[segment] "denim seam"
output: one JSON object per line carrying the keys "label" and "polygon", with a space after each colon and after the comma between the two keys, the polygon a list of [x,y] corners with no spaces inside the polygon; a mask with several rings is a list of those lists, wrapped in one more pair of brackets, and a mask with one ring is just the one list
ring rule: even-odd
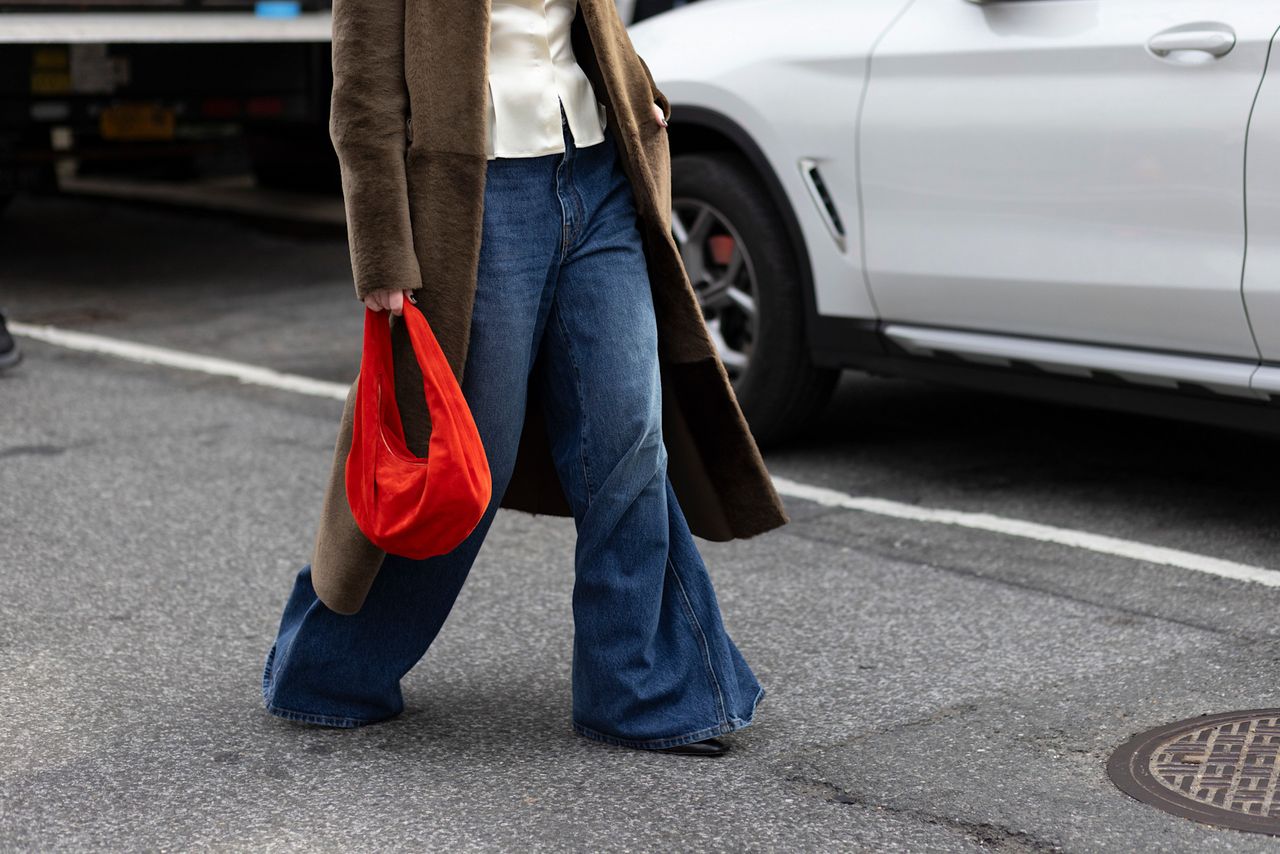
{"label": "denim seam", "polygon": [[560,200],[564,221],[561,261],[564,262],[575,246],[585,227],[585,206],[580,202],[581,197],[574,179],[574,171],[578,150],[561,102],[562,126],[562,133],[567,137],[564,141],[565,189],[571,195],[570,204],[573,211],[572,226],[562,196]]}
{"label": "denim seam", "polygon": [[585,202],[576,183],[570,183],[570,189],[576,214],[576,229],[573,233],[569,246],[570,252],[580,244],[587,227],[587,212]]}
{"label": "denim seam", "polygon": [[747,726],[753,721],[759,701],[764,698],[766,692],[763,686],[758,685],[758,689],[752,701],[751,707],[745,719],[737,716],[730,716],[730,720],[735,726],[739,728]]}
{"label": "denim seam", "polygon": [[581,372],[572,343],[572,338],[564,322],[563,315],[559,310],[554,310],[556,323],[564,340],[564,346],[574,373],[575,388],[578,396],[578,407],[583,416],[579,421],[578,429],[579,437],[579,453],[586,490],[586,506],[590,507],[594,493],[587,452],[588,438],[587,419],[585,415],[585,396],[582,384]]}
{"label": "denim seam", "polygon": [[277,650],[277,643],[274,641],[263,666],[262,683],[262,693],[264,702],[269,702],[267,698],[269,683],[269,679]]}
{"label": "denim seam", "polygon": [[562,175],[567,174],[568,162],[566,154],[562,154],[556,170],[556,197],[561,209],[561,224],[559,245],[560,255],[559,262],[564,263],[566,251],[568,224],[568,215],[561,192]]}
{"label": "denim seam", "polygon": [[572,166],[569,173],[570,179],[567,184],[567,189],[570,195],[570,204],[572,211],[572,226],[568,232],[568,237],[565,248],[567,253],[565,260],[569,260],[581,243],[587,224],[585,220],[585,206],[581,201],[581,195],[577,184],[573,179]]}
{"label": "denim seam", "polygon": [[[288,645],[285,649],[280,651],[284,657],[287,657],[291,651],[293,646],[297,641],[297,632],[294,632],[289,638]],[[270,658],[273,663],[275,658],[279,643],[278,637],[276,641],[273,645],[273,651]],[[265,666],[264,668],[264,700],[270,702],[266,697],[266,683]]]}
{"label": "denim seam", "polygon": [[716,692],[721,723],[727,723],[727,712],[720,684],[715,674],[705,633],[698,620],[679,573],[669,555],[666,562],[675,577],[686,612],[698,636],[698,642],[702,652],[708,676]]}
{"label": "denim seam", "polygon": [[[578,206],[571,196],[576,195],[576,186],[574,180],[574,160],[572,151],[567,148],[557,172],[557,199],[561,207],[562,217],[560,260],[562,264],[566,262],[581,232],[583,225]],[[571,197],[567,207],[563,193],[569,193]],[[563,183],[559,178],[563,169]]]}

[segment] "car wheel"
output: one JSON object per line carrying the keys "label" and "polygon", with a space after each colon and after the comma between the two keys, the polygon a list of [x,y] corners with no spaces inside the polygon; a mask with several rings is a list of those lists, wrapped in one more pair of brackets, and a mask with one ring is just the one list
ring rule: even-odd
{"label": "car wheel", "polygon": [[801,432],[828,401],[840,371],[816,366],[812,362],[805,337],[805,311],[797,260],[778,211],[773,207],[760,180],[740,156],[722,153],[702,153],[676,156],[672,162],[672,230],[711,333],[757,443],[763,446],[779,443]]}

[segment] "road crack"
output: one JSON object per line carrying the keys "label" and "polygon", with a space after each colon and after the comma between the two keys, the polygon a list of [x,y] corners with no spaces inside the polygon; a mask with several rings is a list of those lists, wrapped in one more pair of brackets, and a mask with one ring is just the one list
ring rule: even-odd
{"label": "road crack", "polygon": [[885,804],[827,781],[800,775],[789,775],[784,778],[801,794],[821,798],[829,802],[883,812],[962,833],[967,839],[984,848],[1013,852],[1060,852],[1065,850],[1060,844],[1029,833],[989,822],[975,822],[953,817],[940,815],[924,810]]}

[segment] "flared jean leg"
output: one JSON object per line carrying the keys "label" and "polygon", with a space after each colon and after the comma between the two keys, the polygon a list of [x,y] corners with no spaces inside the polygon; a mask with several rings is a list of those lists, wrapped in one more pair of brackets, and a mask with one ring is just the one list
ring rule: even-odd
{"label": "flared jean leg", "polygon": [[492,406],[476,404],[491,397],[477,388],[471,406],[490,464],[495,491],[485,514],[468,538],[447,554],[420,560],[387,553],[361,609],[352,615],[336,614],[318,599],[311,583],[311,565],[304,566],[297,574],[281,618],[278,633],[264,663],[262,692],[266,710],[278,716],[314,724],[348,727],[385,720],[404,710],[400,680],[424,655],[445,622],[461,590],[498,509],[499,500],[513,467],[519,427],[508,422],[523,413],[523,388],[502,396],[494,386]]}
{"label": "flared jean leg", "polygon": [[266,710],[278,716],[321,725],[348,727],[385,720],[404,709],[399,680],[423,657],[449,615],[490,527],[511,476],[524,419],[529,376],[550,308],[560,236],[558,204],[550,190],[556,157],[491,161],[486,184],[485,239],[481,247],[472,325],[462,389],[477,426],[490,464],[493,488],[490,506],[472,534],[450,553],[421,560],[387,554],[360,611],[349,616],[330,611],[317,597],[311,582],[311,565],[301,567],[283,611],[278,632],[263,665],[262,694]]}
{"label": "flared jean leg", "polygon": [[381,721],[401,713],[404,704],[399,681],[423,655],[443,625],[461,589],[493,513],[487,514],[472,535],[474,542],[465,542],[447,555],[431,559],[427,570],[420,569],[422,563],[388,553],[361,610],[353,615],[341,615],[328,609],[315,595],[309,563],[298,572],[283,612],[277,637],[268,652],[263,671],[262,693],[265,707],[271,714],[303,722],[339,727],[352,727]]}
{"label": "flared jean leg", "polygon": [[566,209],[579,211],[578,240],[569,239],[541,348],[538,367],[557,472],[572,506],[577,528],[573,598],[574,636],[572,668],[573,726],[580,735],[628,747],[659,748],[703,739],[748,725],[763,691],[725,630],[712,584],[667,476],[667,455],[661,432],[661,387],[656,320],[630,186],[608,147],[580,149],[560,176],[560,193]]}
{"label": "flared jean leg", "polygon": [[262,700],[271,714],[306,722],[346,728],[384,720],[403,710],[400,680],[426,652],[453,607],[509,482],[523,425],[529,380],[540,385],[556,469],[578,526],[573,592],[572,725],[580,735],[623,746],[660,749],[748,726],[764,692],[724,627],[712,584],[667,475],[667,453],[662,439],[657,327],[631,189],[619,165],[610,129],[604,143],[577,150],[565,125],[566,155],[491,160],[485,188],[484,232],[463,388],[489,458],[495,497],[476,530],[451,553],[419,561],[387,554],[360,611],[350,616],[333,613],[317,599],[307,565],[297,574],[262,672]]}

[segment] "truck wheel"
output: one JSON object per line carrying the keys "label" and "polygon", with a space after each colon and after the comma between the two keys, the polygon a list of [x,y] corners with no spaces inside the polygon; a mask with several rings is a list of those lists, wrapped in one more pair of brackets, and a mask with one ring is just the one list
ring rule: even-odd
{"label": "truck wheel", "polygon": [[764,186],[743,158],[730,152],[679,155],[672,159],[673,232],[708,325],[757,443],[764,447],[780,443],[799,434],[826,405],[840,372],[813,365],[806,340],[804,304],[795,252],[786,235],[782,219],[769,200]]}
{"label": "truck wheel", "polygon": [[329,139],[327,129],[322,127],[291,127],[275,129],[255,129],[245,133],[250,162],[258,185],[267,188],[293,191],[327,193],[340,191],[341,186],[338,162]]}

